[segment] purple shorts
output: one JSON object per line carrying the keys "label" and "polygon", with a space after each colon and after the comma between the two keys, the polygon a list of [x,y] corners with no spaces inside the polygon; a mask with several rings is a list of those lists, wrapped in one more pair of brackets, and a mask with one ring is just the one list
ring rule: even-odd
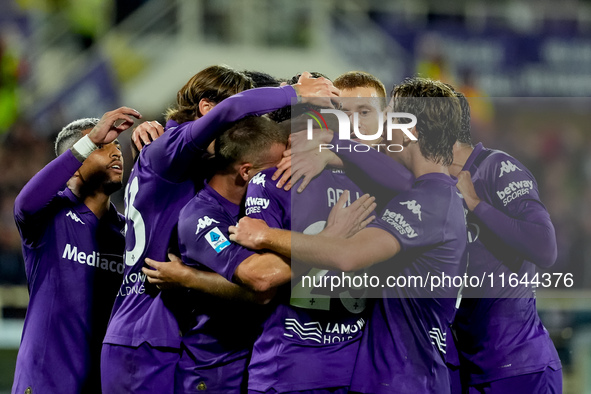
{"label": "purple shorts", "polygon": [[146,342],[138,347],[132,347],[109,344],[103,344],[101,356],[101,380],[103,392],[111,394],[126,394],[130,393],[139,394],[174,394],[174,372],[180,356],[179,349],[160,347],[153,347]]}
{"label": "purple shorts", "polygon": [[210,367],[198,366],[198,360],[195,360],[190,354],[183,350],[175,372],[175,394],[188,394],[205,392],[209,394],[246,393],[247,376],[246,372],[247,366],[247,357],[238,358],[232,361]]}
{"label": "purple shorts", "polygon": [[280,394],[278,393],[285,394],[345,394],[349,393],[348,387],[340,387],[338,388],[328,388],[312,390],[293,391],[285,392],[280,392],[273,389],[270,389],[265,392],[263,392],[252,390],[248,390],[248,394]]}
{"label": "purple shorts", "polygon": [[547,367],[544,371],[540,372],[516,376],[498,380],[482,384],[472,385],[467,390],[468,394],[562,394],[562,370],[557,370]]}

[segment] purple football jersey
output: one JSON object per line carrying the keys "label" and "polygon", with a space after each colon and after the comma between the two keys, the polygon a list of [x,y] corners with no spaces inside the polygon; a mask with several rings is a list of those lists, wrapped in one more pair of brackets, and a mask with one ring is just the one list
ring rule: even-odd
{"label": "purple football jersey", "polygon": [[[446,393],[451,389],[446,363],[446,355],[454,345],[448,334],[455,312],[455,306],[458,288],[451,286],[442,286],[431,291],[430,286],[409,285],[405,287],[383,287],[382,298],[377,300],[364,334],[355,366],[351,390],[367,393]],[[369,225],[387,231],[397,239],[401,247],[400,253],[390,260],[375,265],[371,271],[384,281],[388,275],[425,278],[435,275],[462,276],[465,271],[465,253],[467,235],[462,200],[452,178],[445,174],[429,173],[416,179],[410,191],[402,193],[389,202],[377,221]]]}
{"label": "purple football jersey", "polygon": [[91,210],[67,188],[60,192],[70,177],[77,171],[81,164],[68,149],[33,177],[23,189],[15,201],[15,219],[21,235],[30,297],[17,362],[12,393],[24,393],[29,386],[33,393],[100,393],[100,350],[112,306],[123,276],[124,237],[122,233],[124,224],[123,216],[118,214],[114,206],[99,220]]}
{"label": "purple football jersey", "polygon": [[[262,308],[257,305],[224,300],[216,297],[197,292],[189,296],[194,306],[191,314],[190,329],[182,336],[183,352],[175,374],[177,388],[175,392],[193,392],[198,385],[206,387],[208,392],[223,393],[240,392],[240,388],[245,382],[247,361],[260,327],[259,314]],[[255,253],[235,243],[229,241],[228,227],[236,224],[239,220],[240,206],[232,203],[206,184],[204,188],[180,211],[178,233],[180,250],[184,263],[202,270],[213,271],[231,281],[239,264]]]}
{"label": "purple football jersey", "polygon": [[[278,295],[280,302],[264,324],[263,332],[255,343],[249,367],[249,389],[264,392],[272,388],[278,392],[308,390],[349,386],[363,328],[366,323],[366,301],[361,295],[346,291],[336,295],[314,293],[309,287],[305,287],[300,279],[294,279],[291,285],[291,299],[287,284]],[[270,179],[276,169],[267,169],[252,179],[248,188],[246,200],[246,210],[250,217],[262,219],[272,226],[303,232],[313,234],[320,232],[324,227],[330,211],[344,190],[349,190],[351,202],[360,197],[363,193],[347,176],[343,170],[327,169],[311,182],[302,193],[295,193],[297,186],[292,189],[292,194],[276,187],[276,182]],[[301,267],[292,261],[292,270],[296,273],[319,276],[330,275],[329,271]]]}
{"label": "purple football jersey", "polygon": [[153,287],[149,287],[141,271],[146,257],[161,261],[167,260],[167,250],[170,238],[182,207],[195,195],[195,185],[192,178],[206,155],[205,149],[218,133],[233,122],[249,115],[259,115],[291,104],[292,99],[296,97],[293,87],[287,86],[280,88],[261,88],[242,92],[222,101],[204,116],[196,120],[178,125],[174,122],[169,122],[166,132],[156,140],[142,149],[139,159],[134,166],[126,190],[126,233],[125,276],[115,304],[105,339],[105,343],[135,346],[147,342],[154,346],[180,348],[181,339],[178,324],[171,310],[176,301]]}
{"label": "purple football jersey", "polygon": [[[527,273],[529,278],[534,278],[536,255],[555,256],[556,242],[540,241],[537,231],[553,230],[549,215],[539,199],[536,180],[524,165],[504,152],[487,149],[478,143],[463,168],[471,173],[475,189],[482,202],[468,216],[469,243],[467,248],[469,255],[468,274],[473,275],[493,274],[496,278],[503,273],[507,279],[510,274],[517,273],[520,279]],[[493,287],[488,286],[477,290],[466,289],[454,324],[459,342],[458,347],[463,358],[462,363],[471,384],[478,384],[508,377],[542,371],[549,367],[555,370],[561,369],[560,360],[553,344],[537,313],[534,288],[523,286],[502,286],[495,282]],[[544,222],[547,226],[534,226],[529,218],[536,218],[536,222]],[[534,256],[531,262],[524,256]]]}

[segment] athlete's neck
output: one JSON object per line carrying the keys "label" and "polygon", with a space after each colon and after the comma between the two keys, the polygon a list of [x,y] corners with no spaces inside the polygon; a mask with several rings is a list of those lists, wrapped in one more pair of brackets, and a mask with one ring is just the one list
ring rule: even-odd
{"label": "athlete's neck", "polygon": [[110,197],[103,193],[97,193],[93,195],[86,196],[83,201],[86,206],[94,213],[96,217],[100,219],[103,215],[107,213],[110,208]]}
{"label": "athlete's neck", "polygon": [[89,190],[89,187],[84,187],[84,182],[78,177],[71,177],[67,185],[74,195],[75,195],[94,213],[96,217],[100,219],[110,208],[110,196],[105,193],[103,188],[101,187],[97,190]]}
{"label": "athlete's neck", "polygon": [[470,144],[466,144],[458,142],[456,142],[453,147],[453,162],[449,169],[450,174],[457,177],[462,170],[469,157],[474,149]]}
{"label": "athlete's neck", "polygon": [[208,183],[216,192],[229,201],[237,205],[241,204],[245,194],[246,190],[248,184],[241,179],[237,174],[215,174]]}

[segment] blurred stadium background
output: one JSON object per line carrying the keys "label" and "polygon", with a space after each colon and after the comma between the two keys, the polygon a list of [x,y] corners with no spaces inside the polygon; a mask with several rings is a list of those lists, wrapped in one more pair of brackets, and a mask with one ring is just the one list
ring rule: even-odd
{"label": "blurred stadium background", "polygon": [[[224,63],[241,70],[261,70],[278,77],[288,77],[305,70],[322,72],[333,78],[354,68],[375,74],[391,89],[392,84],[416,73],[450,82],[473,99],[473,128],[476,142],[511,153],[531,169],[539,182],[540,192],[557,228],[559,258],[553,272],[574,273],[574,289],[539,290],[539,310],[562,358],[566,393],[591,393],[591,163],[590,100],[591,92],[591,3],[587,0],[546,1],[468,0],[445,2],[434,0],[105,0],[0,0],[0,393],[9,392],[28,298],[19,238],[12,216],[14,198],[28,179],[53,158],[52,142],[60,128],[76,118],[100,115],[123,104],[138,109],[146,119],[162,119],[163,110],[174,101],[176,91],[197,71],[211,64]],[[121,193],[115,201],[123,209]]]}

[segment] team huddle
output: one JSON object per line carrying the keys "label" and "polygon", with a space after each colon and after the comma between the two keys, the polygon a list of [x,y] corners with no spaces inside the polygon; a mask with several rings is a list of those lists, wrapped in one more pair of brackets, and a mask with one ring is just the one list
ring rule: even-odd
{"label": "team huddle", "polygon": [[[142,117],[138,111],[125,106],[96,118],[80,119],[63,128],[56,141],[56,158],[30,180],[15,200],[15,219],[21,235],[30,295],[12,393],[447,393],[562,393],[561,364],[554,346],[536,311],[535,288],[524,286],[472,290],[443,285],[434,290],[420,286],[365,288],[345,286],[335,289],[307,286],[304,278],[326,279],[342,273],[426,277],[433,275],[535,274],[536,267],[549,268],[556,260],[556,238],[550,216],[540,200],[534,176],[511,155],[471,143],[469,101],[450,85],[426,78],[412,77],[394,86],[389,98],[380,80],[364,72],[347,72],[332,81],[321,74],[303,73],[283,83],[261,72],[239,72],[225,66],[211,66],[194,75],[178,92],[176,104],[166,112],[167,123],[145,122],[132,131],[136,157],[125,191],[125,215],[119,214],[109,196],[123,186],[123,159],[117,137]],[[342,138],[340,114],[347,115],[351,128],[351,138]],[[391,130],[408,122],[400,114],[412,114],[416,120],[411,127]]]}

